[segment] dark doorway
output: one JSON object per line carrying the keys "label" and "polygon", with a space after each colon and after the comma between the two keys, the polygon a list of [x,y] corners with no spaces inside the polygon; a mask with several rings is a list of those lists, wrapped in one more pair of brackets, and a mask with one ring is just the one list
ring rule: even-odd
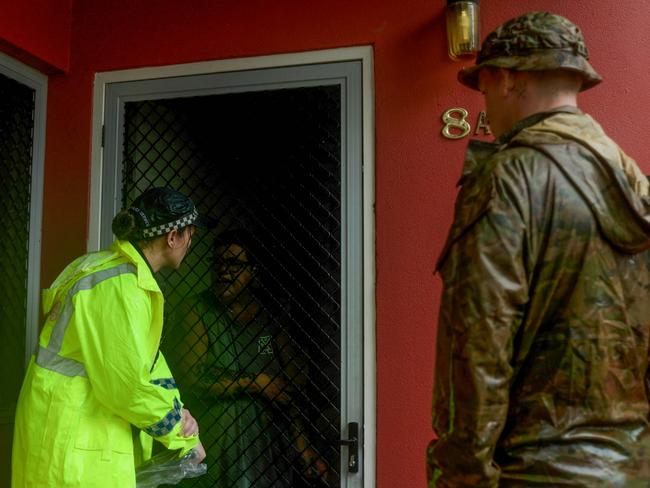
{"label": "dark doorway", "polygon": [[[132,102],[125,103],[122,202],[125,207],[143,190],[151,186],[169,185],[191,195],[200,211],[217,220],[216,231],[198,233],[186,262],[179,271],[165,274],[160,281],[166,300],[167,321],[162,346],[186,403],[199,421],[208,457],[209,475],[196,481],[187,480],[183,486],[224,487],[339,487],[339,456],[341,388],[341,171],[341,86],[331,85]],[[245,304],[226,300],[213,285],[225,272],[223,266],[234,266],[229,279],[243,281],[244,271],[252,271]],[[214,252],[215,237],[225,233],[229,243],[243,235],[243,244],[224,258],[225,243]],[[246,384],[262,377],[285,387],[274,393],[260,385],[247,389]],[[327,476],[317,476],[326,464]]]}

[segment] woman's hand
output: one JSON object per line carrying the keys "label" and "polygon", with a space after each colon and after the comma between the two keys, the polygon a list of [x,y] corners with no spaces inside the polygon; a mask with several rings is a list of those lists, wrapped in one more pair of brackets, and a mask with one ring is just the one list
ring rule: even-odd
{"label": "woman's hand", "polygon": [[196,464],[198,464],[202,462],[205,458],[206,457],[206,453],[204,447],[203,447],[201,442],[200,441],[194,449],[196,452],[197,457],[196,458]]}
{"label": "woman's hand", "polygon": [[262,394],[269,400],[275,403],[288,404],[291,400],[285,383],[281,378],[277,377],[272,378],[268,375],[264,373],[257,375],[253,381],[256,391]]}
{"label": "woman's hand", "polygon": [[327,481],[328,467],[324,460],[311,448],[306,448],[300,454],[302,461],[306,467],[304,471],[306,476],[310,478],[320,478]]}
{"label": "woman's hand", "polygon": [[182,423],[181,432],[183,437],[189,437],[194,435],[198,435],[199,431],[199,427],[197,422],[187,409],[182,409]]}

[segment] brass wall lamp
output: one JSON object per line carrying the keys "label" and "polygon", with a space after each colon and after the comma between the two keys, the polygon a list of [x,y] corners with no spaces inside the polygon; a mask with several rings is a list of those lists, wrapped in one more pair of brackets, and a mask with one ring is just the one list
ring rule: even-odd
{"label": "brass wall lamp", "polygon": [[448,53],[450,58],[455,61],[470,59],[475,57],[480,48],[480,13],[479,0],[447,0],[446,15],[446,20],[448,44]]}

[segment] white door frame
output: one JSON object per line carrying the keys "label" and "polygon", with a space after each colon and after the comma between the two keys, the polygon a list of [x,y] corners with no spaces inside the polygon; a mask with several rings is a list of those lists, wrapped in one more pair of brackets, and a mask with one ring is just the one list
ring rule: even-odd
{"label": "white door frame", "polygon": [[268,68],[348,61],[362,61],[362,103],[363,213],[363,252],[364,256],[363,283],[363,310],[364,328],[363,332],[364,362],[364,418],[363,435],[364,443],[363,488],[375,488],[376,475],[376,393],[375,274],[374,153],[374,82],[373,51],[371,46],[354,47],[285,54],[143,68],[97,73],[94,80],[93,101],[91,171],[89,231],[87,245],[89,251],[99,250],[100,242],[103,159],[102,140],[104,120],[104,103],[107,84],[120,82]]}
{"label": "white door frame", "polygon": [[41,255],[44,173],[44,158],[45,150],[48,77],[36,70],[0,52],[0,73],[34,90],[34,119],[32,143],[32,160],[30,188],[30,211],[27,278],[25,366],[29,363],[31,356],[35,352],[38,339],[39,321]]}

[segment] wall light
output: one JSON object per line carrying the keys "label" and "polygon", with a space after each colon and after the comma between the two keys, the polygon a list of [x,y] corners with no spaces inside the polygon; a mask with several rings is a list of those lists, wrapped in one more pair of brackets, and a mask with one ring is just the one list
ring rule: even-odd
{"label": "wall light", "polygon": [[452,60],[470,59],[475,57],[480,48],[479,0],[447,0],[446,18],[448,45],[448,54]]}

